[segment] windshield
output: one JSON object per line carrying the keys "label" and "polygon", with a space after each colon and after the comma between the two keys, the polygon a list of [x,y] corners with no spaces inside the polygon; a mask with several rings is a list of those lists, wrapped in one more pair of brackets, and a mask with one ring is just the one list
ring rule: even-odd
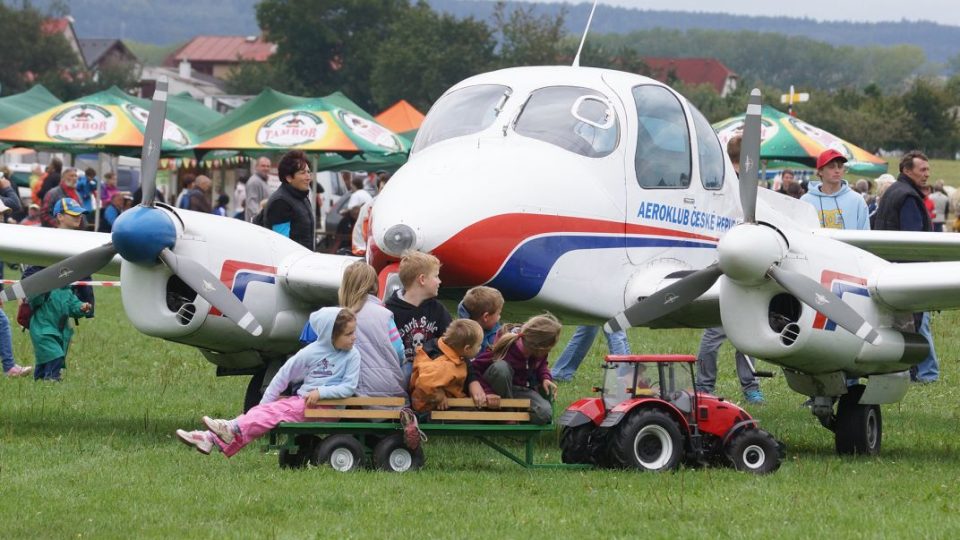
{"label": "windshield", "polygon": [[603,398],[605,406],[608,410],[628,399],[650,397],[671,401],[681,409],[689,412],[693,393],[693,382],[691,365],[686,363],[670,362],[605,362],[604,367],[605,371],[604,375]]}
{"label": "windshield", "polygon": [[441,141],[482,131],[491,125],[499,113],[511,92],[511,88],[500,85],[477,85],[450,92],[439,99],[430,110],[418,132],[412,152],[415,153]]}
{"label": "windshield", "polygon": [[685,116],[680,102],[670,91],[660,86],[646,85],[635,87],[633,91],[639,121],[635,162],[637,178],[643,188],[685,188],[689,186],[691,174],[691,157],[689,135]]}
{"label": "windshield", "polygon": [[587,157],[596,158],[608,155],[616,148],[619,138],[619,124],[615,111],[607,98],[598,92],[587,88],[562,86],[544,88],[532,92],[515,124],[515,131],[519,134],[546,142]]}

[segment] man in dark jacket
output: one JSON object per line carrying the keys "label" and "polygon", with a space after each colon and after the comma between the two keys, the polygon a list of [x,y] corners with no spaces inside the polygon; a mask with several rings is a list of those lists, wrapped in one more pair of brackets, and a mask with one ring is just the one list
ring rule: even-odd
{"label": "man in dark jacket", "polygon": [[284,155],[278,165],[278,172],[281,182],[280,188],[271,195],[264,210],[263,225],[268,228],[299,243],[311,251],[315,250],[316,227],[314,214],[309,199],[309,192],[312,176],[306,156],[303,152],[294,150]]}
{"label": "man in dark jacket", "polygon": [[205,213],[212,213],[212,208],[210,194],[212,187],[212,180],[208,177],[204,175],[198,175],[194,183],[194,187],[190,191],[188,197],[188,206],[190,210]]}
{"label": "man in dark jacket", "polygon": [[[911,151],[904,155],[899,166],[900,174],[896,182],[889,186],[880,199],[872,228],[876,230],[922,231],[932,231],[932,224],[924,202],[924,195],[920,189],[925,186],[930,175],[929,159],[920,151]],[[916,382],[927,383],[938,381],[939,375],[939,367],[930,327],[930,312],[914,313],[915,324],[918,333],[928,341],[930,352],[928,356],[911,370],[911,379]]]}

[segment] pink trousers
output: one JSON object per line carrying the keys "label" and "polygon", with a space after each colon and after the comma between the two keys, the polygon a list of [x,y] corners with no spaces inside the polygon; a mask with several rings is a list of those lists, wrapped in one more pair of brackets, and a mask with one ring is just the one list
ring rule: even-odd
{"label": "pink trousers", "polygon": [[304,397],[292,396],[279,399],[270,403],[257,405],[244,414],[235,419],[240,431],[231,444],[227,445],[217,437],[214,437],[215,442],[219,445],[225,456],[230,457],[235,454],[249,443],[267,433],[281,422],[301,422],[305,421],[304,413],[306,406]]}

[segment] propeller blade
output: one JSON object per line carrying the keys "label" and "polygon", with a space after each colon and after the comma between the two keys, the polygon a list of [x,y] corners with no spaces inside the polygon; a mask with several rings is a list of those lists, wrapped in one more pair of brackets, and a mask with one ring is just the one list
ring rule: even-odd
{"label": "propeller blade", "polygon": [[160,77],[155,89],[144,134],[144,144],[141,155],[141,174],[143,198],[142,204],[146,206],[153,206],[156,192],[156,176],[161,149],[165,121],[168,84],[166,77]]}
{"label": "propeller blade", "polygon": [[252,335],[258,336],[262,333],[263,329],[253,315],[243,304],[225,285],[203,266],[188,258],[178,256],[168,248],[160,252],[160,259],[181,279],[190,287],[227,317]]}
{"label": "propeller blade", "polygon": [[876,330],[867,322],[851,307],[835,294],[812,279],[798,273],[789,271],[775,265],[770,268],[768,275],[785,289],[812,308],[835,322],[840,326],[860,338],[874,345],[878,344],[880,337]]}
{"label": "propeller blade", "polygon": [[109,263],[117,253],[112,243],[108,243],[98,247],[68,258],[35,273],[6,289],[0,295],[0,299],[8,301],[36,296],[68,285],[98,271]]}
{"label": "propeller blade", "polygon": [[755,88],[751,92],[748,103],[742,134],[739,177],[740,197],[746,223],[754,223],[756,219],[756,212],[757,186],[760,157],[761,131],[761,95],[760,90]]}
{"label": "propeller blade", "polygon": [[722,273],[718,265],[714,264],[690,274],[651,295],[635,305],[631,306],[604,325],[604,330],[609,333],[632,327],[639,326],[664,316],[677,310],[693,301],[713,286]]}

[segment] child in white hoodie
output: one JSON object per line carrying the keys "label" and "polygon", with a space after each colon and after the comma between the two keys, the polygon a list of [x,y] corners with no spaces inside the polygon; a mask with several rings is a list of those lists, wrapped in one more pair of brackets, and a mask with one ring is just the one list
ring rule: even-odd
{"label": "child in white hoodie", "polygon": [[[345,398],[353,395],[358,385],[360,366],[360,355],[353,347],[356,337],[356,317],[349,309],[336,307],[319,309],[310,316],[310,324],[318,338],[288,360],[275,376],[265,391],[260,404],[233,420],[214,419],[204,416],[203,421],[208,431],[193,431],[177,430],[176,435],[184,443],[207,455],[216,446],[229,458],[249,443],[268,432],[281,422],[303,422],[305,409],[323,399]],[[295,396],[278,398],[280,394],[291,382],[302,383]]]}

